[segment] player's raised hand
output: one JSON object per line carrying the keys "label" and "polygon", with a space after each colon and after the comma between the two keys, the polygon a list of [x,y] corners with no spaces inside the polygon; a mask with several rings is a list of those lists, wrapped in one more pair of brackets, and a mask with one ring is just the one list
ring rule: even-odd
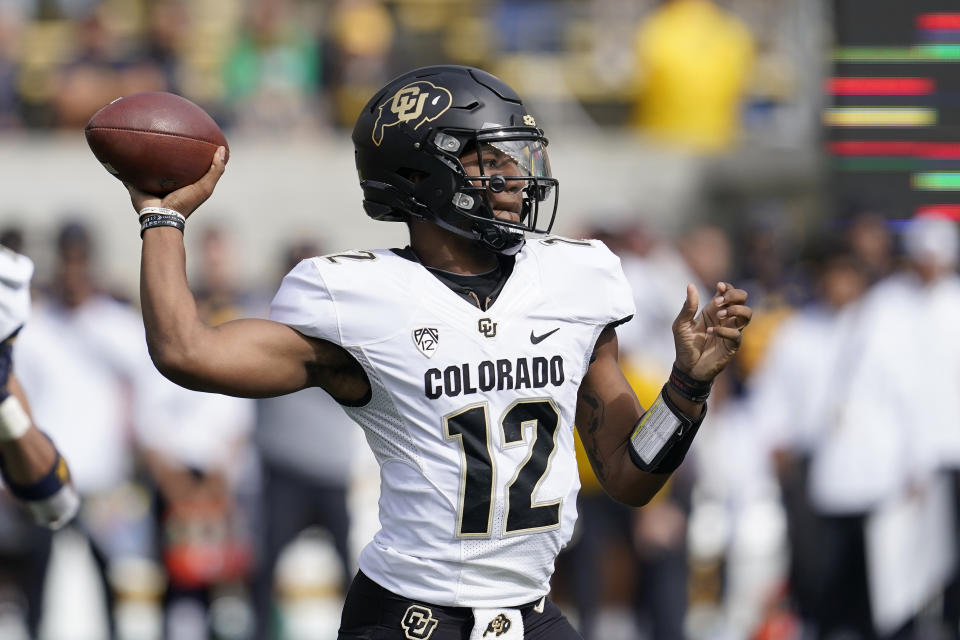
{"label": "player's raised hand", "polygon": [[748,324],[752,316],[752,309],[744,303],[748,300],[746,291],[734,288],[731,284],[719,282],[715,294],[698,316],[699,298],[696,286],[689,284],[684,305],[673,324],[673,329],[676,351],[676,364],[679,369],[697,380],[710,381],[727,365],[740,346],[742,329]]}
{"label": "player's raised hand", "polygon": [[134,209],[139,212],[146,207],[161,207],[175,210],[187,218],[212,195],[217,183],[224,172],[226,161],[226,151],[225,147],[219,147],[206,174],[195,183],[185,186],[162,197],[149,194],[138,189],[129,184],[125,185],[129,191]]}

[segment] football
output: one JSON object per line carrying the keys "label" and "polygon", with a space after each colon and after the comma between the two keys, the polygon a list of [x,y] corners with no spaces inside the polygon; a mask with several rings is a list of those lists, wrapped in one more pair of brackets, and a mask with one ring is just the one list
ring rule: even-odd
{"label": "football", "polygon": [[144,92],[118,98],[102,108],[92,116],[85,128],[86,139],[95,156],[111,174],[147,193],[162,196],[196,181],[206,173],[219,146],[227,146],[227,142],[217,123],[199,106],[180,96],[165,92]]}

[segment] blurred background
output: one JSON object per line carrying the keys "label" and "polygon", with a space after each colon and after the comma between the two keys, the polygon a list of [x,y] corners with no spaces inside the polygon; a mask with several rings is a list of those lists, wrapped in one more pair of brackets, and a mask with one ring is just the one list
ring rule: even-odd
{"label": "blurred background", "polygon": [[208,323],[265,314],[281,276],[302,257],[406,243],[404,226],[372,222],[362,213],[349,133],[359,109],[389,79],[414,67],[450,62],[483,67],[515,87],[550,139],[551,164],[563,187],[556,233],[604,239],[620,256],[637,300],[636,319],[619,329],[624,371],[646,405],[658,392],[674,358],[670,327],[691,281],[706,299],[719,279],[747,289],[756,314],[736,361],[715,383],[708,416],[687,460],[653,504],[636,511],[607,499],[582,458],[579,529],[557,563],[552,595],[587,639],[957,638],[960,634],[956,511],[960,470],[960,282],[957,273],[960,191],[960,10],[954,0],[84,0],[0,0],[0,242],[32,257],[37,265],[34,316],[18,341],[17,366],[37,419],[63,450],[86,502],[77,523],[54,536],[35,529],[0,494],[0,638],[335,638],[344,591],[360,549],[376,532],[377,470],[357,427],[319,390],[258,402],[194,393],[166,385],[147,359],[138,312],[138,230],[125,190],[92,157],[81,131],[93,112],[116,97],[148,89],[177,92],[204,107],[227,133],[232,158],[212,200],[191,220],[186,234],[191,282]]}

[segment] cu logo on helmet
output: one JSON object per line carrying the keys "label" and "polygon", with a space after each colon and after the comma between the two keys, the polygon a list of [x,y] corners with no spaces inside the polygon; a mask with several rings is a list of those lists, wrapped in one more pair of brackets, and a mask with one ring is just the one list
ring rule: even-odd
{"label": "cu logo on helmet", "polygon": [[387,128],[403,123],[411,123],[414,130],[424,124],[437,119],[452,106],[452,95],[449,90],[426,81],[415,81],[404,86],[378,107],[378,116],[372,131],[372,140],[377,146],[381,145]]}

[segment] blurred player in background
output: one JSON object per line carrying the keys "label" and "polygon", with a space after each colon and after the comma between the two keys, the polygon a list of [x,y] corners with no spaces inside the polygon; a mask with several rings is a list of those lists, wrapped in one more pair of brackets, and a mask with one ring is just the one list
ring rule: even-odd
{"label": "blurred player in background", "polygon": [[[9,494],[23,504],[36,524],[52,529],[60,528],[75,516],[81,502],[73,486],[66,463],[50,439],[34,425],[23,389],[13,371],[13,341],[27,319],[30,309],[30,281],[35,267],[30,259],[0,246],[0,475]],[[5,566],[0,582],[12,581],[19,587],[26,602],[26,625],[31,637],[36,637],[41,617],[42,601],[42,580],[38,580],[32,562],[20,562],[0,554],[0,565]],[[49,535],[30,533],[31,542],[39,538],[47,553],[27,553],[28,558],[48,555]],[[0,494],[0,501],[7,497]]]}
{"label": "blurred player in background", "polygon": [[[308,527],[318,526],[328,533],[342,572],[339,583],[332,575],[328,581],[343,588],[343,596],[349,586],[355,561],[349,546],[351,516],[348,506],[348,490],[360,443],[356,426],[333,399],[321,389],[311,388],[281,397],[260,399],[257,404],[257,426],[254,436],[262,467],[262,496],[258,532],[260,536],[257,577],[253,586],[260,635],[265,636],[278,603],[276,596],[276,564],[283,550]],[[283,264],[284,275],[302,261],[320,254],[317,243],[302,239],[288,247]],[[315,446],[319,428],[323,430],[324,446]]]}
{"label": "blurred player in background", "polygon": [[[224,169],[224,149],[219,150],[206,177],[161,199],[130,188],[134,208],[161,207],[142,223],[141,299],[151,353],[161,372],[185,387],[242,396],[275,396],[317,386],[326,390],[361,425],[381,467],[380,531],[362,553],[341,620],[340,638],[478,639],[489,634],[504,640],[574,639],[580,637],[547,595],[556,555],[569,539],[576,517],[575,500],[579,486],[573,443],[574,420],[601,485],[616,499],[637,506],[648,503],[680,464],[702,420],[711,381],[735,353],[751,314],[744,291],[722,282],[700,313],[697,289],[691,284],[673,326],[677,355],[669,380],[651,407],[645,412],[618,367],[616,326],[633,315],[632,295],[615,256],[601,243],[548,236],[556,211],[558,183],[551,174],[543,134],[514,91],[495,77],[467,66],[426,67],[396,78],[374,96],[360,114],[353,135],[366,213],[375,219],[407,223],[411,245],[403,249],[347,252],[305,260],[286,276],[273,302],[270,320],[238,320],[213,328],[203,325],[186,281],[183,220],[210,196]],[[326,446],[319,430],[316,447]]]}
{"label": "blurred player in background", "polygon": [[[50,432],[70,462],[73,480],[83,502],[75,527],[88,541],[104,594],[105,615],[111,636],[115,635],[117,619],[115,611],[128,587],[122,583],[126,567],[142,565],[152,554],[153,545],[148,496],[135,474],[139,452],[135,435],[141,431],[160,432],[169,421],[168,383],[158,374],[149,359],[140,316],[135,310],[104,292],[97,276],[97,246],[88,227],[81,222],[67,221],[56,234],[54,274],[49,297],[35,308],[32,319],[17,338],[15,349],[19,378],[30,398],[38,423]],[[46,559],[36,572],[42,586],[46,571]]]}

